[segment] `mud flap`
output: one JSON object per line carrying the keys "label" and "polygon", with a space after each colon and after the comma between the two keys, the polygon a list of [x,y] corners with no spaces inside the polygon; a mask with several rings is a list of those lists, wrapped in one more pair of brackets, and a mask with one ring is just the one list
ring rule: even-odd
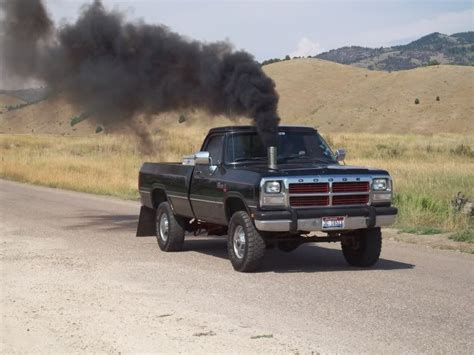
{"label": "mud flap", "polygon": [[138,224],[136,236],[138,237],[151,236],[155,236],[155,210],[144,206],[141,206]]}

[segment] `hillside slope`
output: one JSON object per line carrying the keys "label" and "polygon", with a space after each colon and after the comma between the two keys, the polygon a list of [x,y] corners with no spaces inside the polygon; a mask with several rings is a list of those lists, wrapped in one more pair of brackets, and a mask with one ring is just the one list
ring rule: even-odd
{"label": "hillside slope", "polygon": [[23,89],[13,90],[8,90],[0,89],[0,95],[6,95],[10,97],[16,98],[24,102],[32,103],[35,102],[40,101],[47,97],[49,93],[48,89],[44,87],[40,87],[38,88]]}
{"label": "hillside slope", "polygon": [[73,127],[70,124],[71,118],[81,113],[61,98],[52,98],[29,105],[23,108],[6,112],[0,115],[0,133],[41,133],[64,134],[84,134],[94,132],[95,126],[89,122],[83,122]]}
{"label": "hillside slope", "polygon": [[[405,71],[391,72],[373,71],[316,59],[299,59],[272,64],[262,67],[275,80],[280,97],[279,110],[283,124],[303,124],[318,127],[324,132],[420,133],[425,134],[448,132],[474,134],[474,67],[458,66],[432,66]],[[0,132],[15,133],[94,134],[97,123],[87,119],[71,128],[71,118],[82,113],[60,98],[45,100],[18,110],[0,114]],[[135,130],[140,131],[140,126],[150,132],[156,132],[164,125],[178,125],[185,130],[189,125],[208,126],[232,124],[231,120],[221,117],[210,119],[205,112],[185,112],[186,122],[180,126],[177,119],[184,113],[178,112],[145,119],[136,118]],[[106,131],[120,131],[129,128],[113,127],[105,127]],[[246,118],[234,122],[242,124],[249,123]],[[421,103],[414,104],[417,97]]]}
{"label": "hillside slope", "polygon": [[[265,71],[276,81],[277,89],[280,94],[280,112],[284,123],[296,123],[316,126],[325,131],[413,133],[437,133],[441,132],[464,133],[474,133],[474,68],[462,66],[433,66],[392,73],[368,70],[315,59],[301,59],[281,62],[265,66]],[[415,104],[416,97],[420,100],[419,105]]]}
{"label": "hillside slope", "polygon": [[22,104],[26,103],[22,100],[12,96],[0,93],[0,114],[4,112],[8,111],[8,107],[13,106],[20,105],[18,104]]}
{"label": "hillside slope", "polygon": [[319,54],[315,58],[376,70],[396,71],[410,69],[435,63],[445,64],[468,65],[474,65],[474,31],[447,35],[436,32],[427,35],[405,45],[401,45],[390,47],[370,48],[357,46],[343,47]]}

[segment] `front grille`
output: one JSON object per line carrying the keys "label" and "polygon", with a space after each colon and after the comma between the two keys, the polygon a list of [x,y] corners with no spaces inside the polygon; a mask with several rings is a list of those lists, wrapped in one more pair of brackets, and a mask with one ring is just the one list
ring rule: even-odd
{"label": "front grille", "polygon": [[367,204],[369,201],[369,195],[334,195],[332,200],[332,204],[335,205],[358,205]]}
{"label": "front grille", "polygon": [[313,193],[328,193],[329,191],[329,183],[293,183],[289,184],[289,193],[292,194]]}
{"label": "front grille", "polygon": [[296,207],[320,206],[328,206],[329,204],[329,196],[294,196],[290,197],[290,205]]}
{"label": "front grille", "polygon": [[336,182],[332,184],[332,191],[336,193],[339,192],[339,193],[344,192],[368,192],[369,190],[369,182]]}
{"label": "front grille", "polygon": [[288,187],[289,199],[289,206],[297,208],[321,207],[332,206],[346,206],[367,205],[370,200],[370,182],[366,181],[342,181],[334,182],[331,181],[327,182],[300,182],[302,183],[293,182],[289,183]]}

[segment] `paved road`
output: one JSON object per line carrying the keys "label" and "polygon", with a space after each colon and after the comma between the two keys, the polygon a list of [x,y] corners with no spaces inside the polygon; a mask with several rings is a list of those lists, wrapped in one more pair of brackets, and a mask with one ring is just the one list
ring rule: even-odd
{"label": "paved road", "polygon": [[360,270],[346,265],[337,245],[305,245],[289,255],[276,250],[269,251],[262,272],[251,274],[234,273],[226,257],[225,239],[187,237],[184,252],[167,254],[159,251],[155,238],[138,238],[134,236],[139,207],[138,203],[0,181],[1,291],[1,307],[0,352],[25,351],[186,352],[235,352],[324,353],[345,352],[396,353],[403,352],[470,353],[474,347],[473,312],[474,256],[450,251],[442,251],[385,240],[381,260],[373,270]]}

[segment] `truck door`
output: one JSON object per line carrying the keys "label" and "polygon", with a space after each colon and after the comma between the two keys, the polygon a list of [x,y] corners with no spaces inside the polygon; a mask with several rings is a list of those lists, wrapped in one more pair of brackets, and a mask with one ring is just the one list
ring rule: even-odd
{"label": "truck door", "polygon": [[224,196],[224,192],[220,181],[222,177],[222,170],[218,167],[222,161],[223,157],[224,138],[224,134],[213,134],[206,139],[203,146],[203,150],[209,152],[211,159],[211,165],[196,165],[194,171],[190,189],[190,200],[194,213],[197,218],[211,223],[222,224],[226,224],[224,206],[223,202]]}

